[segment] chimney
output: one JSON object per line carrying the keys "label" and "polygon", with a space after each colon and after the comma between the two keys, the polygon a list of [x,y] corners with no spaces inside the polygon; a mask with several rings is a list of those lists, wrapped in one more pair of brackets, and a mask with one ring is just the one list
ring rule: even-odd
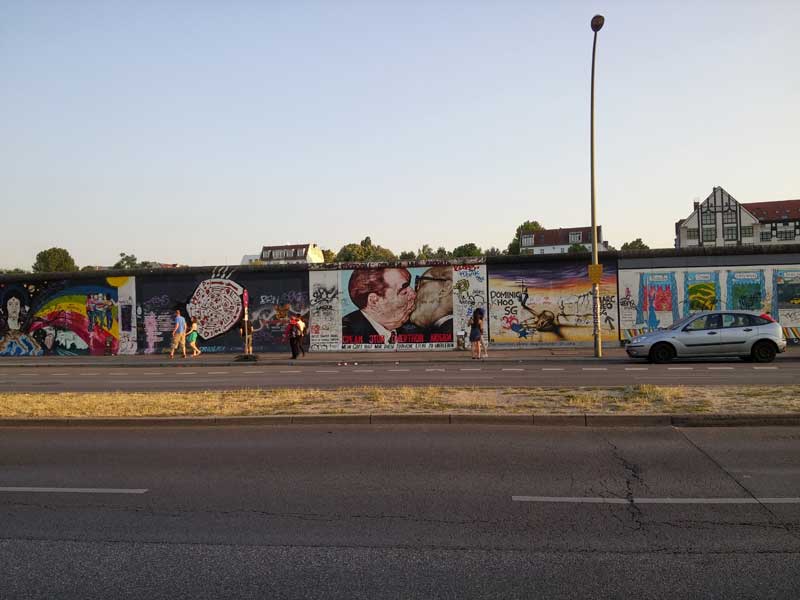
{"label": "chimney", "polygon": [[697,201],[695,201],[693,205],[694,207],[694,211],[697,211],[699,209],[700,203]]}

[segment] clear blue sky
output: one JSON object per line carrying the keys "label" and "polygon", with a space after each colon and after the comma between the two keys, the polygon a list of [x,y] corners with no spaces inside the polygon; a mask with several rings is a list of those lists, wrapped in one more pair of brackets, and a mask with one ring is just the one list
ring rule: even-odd
{"label": "clear blue sky", "polygon": [[365,237],[398,252],[426,244],[449,247],[468,242],[505,248],[519,223],[533,218],[550,228],[589,225],[589,93],[593,13],[603,12],[607,23],[599,35],[597,77],[598,221],[614,246],[640,236],[653,247],[671,247],[675,221],[688,216],[694,199],[703,199],[719,184],[742,202],[800,198],[800,83],[797,0],[672,2],[388,1],[129,1],[23,2],[0,0],[0,267],[30,267],[38,250],[53,246],[67,247],[79,264],[113,265],[122,250],[143,259],[199,265],[233,263],[264,245],[312,241],[334,250]]}

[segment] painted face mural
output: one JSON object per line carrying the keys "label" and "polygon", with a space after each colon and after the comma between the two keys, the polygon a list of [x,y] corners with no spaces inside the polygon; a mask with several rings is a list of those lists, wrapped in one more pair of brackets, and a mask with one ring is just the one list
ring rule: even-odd
{"label": "painted face mural", "polygon": [[[341,324],[341,348],[356,350],[425,349],[450,348],[453,344],[453,266],[446,265],[426,267],[393,267],[341,270],[341,290],[345,291],[340,304]],[[320,282],[320,289],[330,289]],[[312,345],[315,340],[312,328]]]}
{"label": "painted face mural", "polygon": [[[9,286],[4,290],[0,285],[0,294],[4,298],[2,310],[3,316],[0,337],[0,355],[20,356],[49,354],[70,355],[98,355],[118,353],[121,327],[118,297],[120,287],[128,283],[129,278],[110,278],[104,280],[54,281],[39,282],[22,286]],[[129,322],[126,329],[132,330]]]}

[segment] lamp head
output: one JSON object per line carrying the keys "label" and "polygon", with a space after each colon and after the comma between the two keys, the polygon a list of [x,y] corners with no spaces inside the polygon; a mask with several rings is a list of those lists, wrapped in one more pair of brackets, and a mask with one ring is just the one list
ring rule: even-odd
{"label": "lamp head", "polygon": [[591,27],[592,31],[596,33],[603,27],[604,23],[604,17],[601,15],[595,15],[591,20]]}

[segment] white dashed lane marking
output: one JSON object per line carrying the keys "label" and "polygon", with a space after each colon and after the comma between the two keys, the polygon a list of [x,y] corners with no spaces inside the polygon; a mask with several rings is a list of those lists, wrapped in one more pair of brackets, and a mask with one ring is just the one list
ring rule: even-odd
{"label": "white dashed lane marking", "polygon": [[543,368],[540,370],[545,371],[563,371],[566,369],[562,368]]}
{"label": "white dashed lane marking", "polygon": [[428,368],[424,370],[427,372],[445,372],[445,369],[443,368]]}
{"label": "white dashed lane marking", "polygon": [[215,375],[228,374],[228,372],[226,371],[209,371],[208,374],[211,375]]}
{"label": "white dashed lane marking", "polygon": [[668,367],[668,370],[693,370],[693,367]]}
{"label": "white dashed lane marking", "polygon": [[583,367],[582,370],[585,371],[607,371],[608,369],[604,367]]}
{"label": "white dashed lane marking", "polygon": [[362,373],[372,373],[375,371],[371,369],[354,369],[353,372]]}
{"label": "white dashed lane marking", "polygon": [[316,373],[337,373],[340,371],[336,370],[317,370]]}
{"label": "white dashed lane marking", "polygon": [[734,370],[734,367],[707,367],[708,370]]}
{"label": "white dashed lane marking", "polygon": [[625,370],[628,371],[646,371],[650,368],[646,367],[626,367]]}
{"label": "white dashed lane marking", "polygon": [[478,368],[461,368],[458,370],[463,371],[479,371],[482,369]]}
{"label": "white dashed lane marking", "polygon": [[760,370],[775,370],[779,369],[779,367],[775,366],[754,366],[753,369]]}
{"label": "white dashed lane marking", "polygon": [[411,370],[409,369],[389,369],[386,371],[391,372],[408,372]]}
{"label": "white dashed lane marking", "polygon": [[300,370],[282,370],[278,372],[282,374],[293,374],[299,373],[303,372]]}

